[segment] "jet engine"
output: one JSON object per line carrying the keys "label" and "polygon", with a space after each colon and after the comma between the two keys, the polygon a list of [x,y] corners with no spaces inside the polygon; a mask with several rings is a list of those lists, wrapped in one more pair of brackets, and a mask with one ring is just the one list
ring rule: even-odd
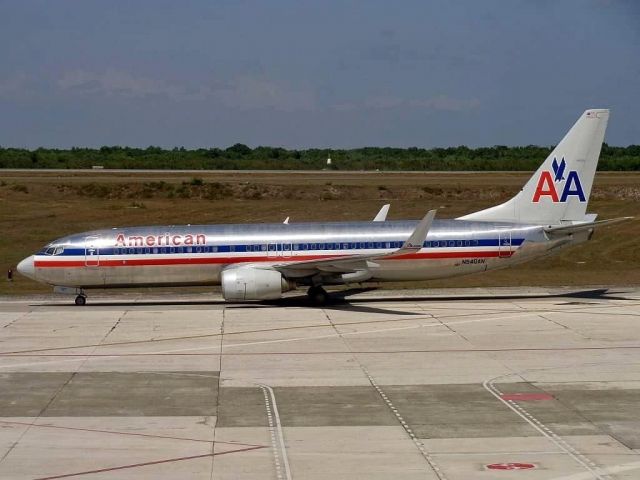
{"label": "jet engine", "polygon": [[284,278],[281,273],[275,270],[263,269],[251,267],[240,267],[224,270],[221,274],[221,280],[222,294],[225,300],[235,301],[252,300],[268,300],[281,298],[283,292],[290,290],[296,286]]}

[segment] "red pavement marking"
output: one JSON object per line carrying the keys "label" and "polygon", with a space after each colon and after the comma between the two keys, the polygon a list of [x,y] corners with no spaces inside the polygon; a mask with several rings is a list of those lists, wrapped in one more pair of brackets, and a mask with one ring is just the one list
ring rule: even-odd
{"label": "red pavement marking", "polygon": [[9,424],[29,426],[31,427],[61,429],[77,431],[101,433],[128,436],[136,436],[153,438],[164,439],[178,440],[209,443],[224,444],[243,446],[262,446],[260,445],[238,442],[230,442],[206,440],[181,437],[176,437],[159,435],[114,431],[73,427],[69,427],[53,425],[38,424],[34,424],[26,422],[8,421],[0,420],[0,424]]}
{"label": "red pavement marking", "polygon": [[511,393],[509,394],[502,394],[501,397],[503,400],[510,401],[508,400],[517,401],[529,401],[548,400],[552,400],[555,398],[551,395],[546,393]]}
{"label": "red pavement marking", "polygon": [[523,470],[536,468],[535,464],[523,463],[498,463],[496,464],[490,464],[485,467],[492,470]]}
{"label": "red pavement marking", "polygon": [[113,467],[73,473],[36,478],[35,480],[51,480],[76,476],[86,475],[113,471],[147,466],[175,462],[210,457],[227,454],[234,453],[244,452],[258,449],[267,448],[264,446],[255,446],[242,449],[232,450],[216,453],[212,453],[161,460]]}

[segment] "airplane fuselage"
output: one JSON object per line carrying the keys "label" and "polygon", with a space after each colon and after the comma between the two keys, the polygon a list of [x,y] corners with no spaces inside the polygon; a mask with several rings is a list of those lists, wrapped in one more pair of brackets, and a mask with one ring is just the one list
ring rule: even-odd
{"label": "airplane fuselage", "polygon": [[[327,223],[155,226],[100,230],[73,235],[54,241],[32,257],[34,278],[52,285],[86,289],[106,287],[214,285],[221,283],[221,273],[225,268],[248,265],[259,268],[317,259],[393,252],[399,248],[416,225],[415,221],[388,221],[384,222],[339,222]],[[545,255],[561,246],[586,240],[586,236],[576,236],[571,242],[551,240],[545,235],[542,226],[519,224],[476,222],[460,220],[435,220],[420,251],[410,254],[369,262],[364,275],[332,275],[328,271],[322,283],[329,284],[417,280],[426,280],[467,274],[506,267]],[[301,285],[311,284],[311,279],[302,268],[297,277],[289,279]]]}

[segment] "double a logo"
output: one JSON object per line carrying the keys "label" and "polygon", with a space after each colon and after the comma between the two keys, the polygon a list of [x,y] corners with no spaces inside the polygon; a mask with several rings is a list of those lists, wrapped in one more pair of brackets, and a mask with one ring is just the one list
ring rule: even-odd
{"label": "double a logo", "polygon": [[567,201],[570,196],[578,197],[580,202],[585,202],[586,200],[578,172],[574,170],[569,171],[565,180],[565,172],[567,164],[563,156],[560,162],[554,157],[552,164],[553,173],[547,170],[542,172],[537,184],[532,201],[537,204],[542,197],[550,197],[553,203],[563,203]]}

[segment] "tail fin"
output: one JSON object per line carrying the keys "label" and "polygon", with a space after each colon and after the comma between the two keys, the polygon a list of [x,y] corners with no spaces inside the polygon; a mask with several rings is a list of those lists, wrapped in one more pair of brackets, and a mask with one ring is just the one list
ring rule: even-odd
{"label": "tail fin", "polygon": [[609,109],[591,109],[585,111],[519,193],[508,201],[500,205],[461,217],[462,220],[486,221],[499,221],[519,223],[559,224],[563,221],[579,221],[584,219],[589,198],[609,116]]}

